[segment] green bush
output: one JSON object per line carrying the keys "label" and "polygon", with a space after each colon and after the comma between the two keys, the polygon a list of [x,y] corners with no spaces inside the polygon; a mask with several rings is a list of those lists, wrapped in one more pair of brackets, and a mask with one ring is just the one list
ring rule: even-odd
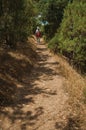
{"label": "green bush", "polygon": [[39,0],[39,4],[40,12],[42,12],[42,20],[43,22],[47,21],[48,23],[48,25],[44,26],[44,30],[47,40],[51,40],[49,39],[52,38],[57,31],[57,29],[59,26],[62,20],[63,15],[63,11],[65,7],[68,3],[68,0]]}
{"label": "green bush", "polygon": [[[64,11],[64,15],[60,28],[58,32],[53,39],[55,39],[50,41],[49,46],[52,44],[53,47],[57,47],[58,44],[58,47],[57,52],[59,48],[60,51],[58,52],[60,52],[69,58],[75,66],[76,66],[81,70],[85,72],[86,72],[86,66],[85,68],[86,62],[86,36],[85,38],[86,32],[86,2],[84,1],[74,1],[73,3],[69,3],[67,7],[66,7]],[[59,40],[59,44],[58,42]]]}
{"label": "green bush", "polygon": [[48,45],[48,48],[51,48],[49,49],[53,51],[56,52],[58,48],[58,42],[59,44],[58,39],[58,37],[56,35],[55,37],[51,39]]}
{"label": "green bush", "polygon": [[1,43],[5,43],[11,46],[15,46],[17,41],[28,39],[26,38],[31,34],[33,27],[33,17],[35,14],[33,3],[31,0],[8,0],[5,2],[2,0],[0,0],[0,41]]}

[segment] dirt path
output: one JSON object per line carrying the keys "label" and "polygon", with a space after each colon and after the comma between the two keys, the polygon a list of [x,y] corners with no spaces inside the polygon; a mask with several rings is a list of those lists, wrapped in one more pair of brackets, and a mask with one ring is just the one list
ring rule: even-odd
{"label": "dirt path", "polygon": [[65,130],[64,127],[64,126],[66,122],[66,118],[68,114],[67,109],[67,104],[68,96],[64,91],[64,86],[65,82],[64,77],[61,76],[59,68],[59,64],[56,60],[50,53],[49,51],[43,43],[43,40],[39,46],[38,44],[37,50],[38,56],[39,54],[38,60],[32,73],[30,76],[31,77],[26,77],[24,78],[22,83],[18,85],[17,93],[16,98],[17,100],[13,105],[6,108],[2,112],[2,120],[0,120],[1,129],[0,130]]}

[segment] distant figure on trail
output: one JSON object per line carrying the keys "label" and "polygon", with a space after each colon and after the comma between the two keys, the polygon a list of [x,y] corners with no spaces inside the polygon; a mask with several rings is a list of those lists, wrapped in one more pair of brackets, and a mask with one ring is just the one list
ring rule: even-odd
{"label": "distant figure on trail", "polygon": [[39,27],[37,27],[35,34],[37,41],[37,43],[41,43],[40,42],[41,33]]}

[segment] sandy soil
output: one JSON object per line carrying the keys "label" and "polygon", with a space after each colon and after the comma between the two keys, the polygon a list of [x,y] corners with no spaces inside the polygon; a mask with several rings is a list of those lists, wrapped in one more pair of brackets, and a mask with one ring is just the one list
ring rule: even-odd
{"label": "sandy soil", "polygon": [[38,59],[32,72],[30,76],[28,77],[25,76],[23,79],[22,83],[17,85],[17,90],[15,103],[12,104],[14,105],[7,107],[5,107],[0,115],[1,115],[0,124],[1,129],[0,130],[65,130],[65,127],[67,120],[66,120],[69,113],[67,107],[68,95],[64,90],[65,82],[65,78],[61,75],[59,67],[59,63],[57,62],[55,58],[49,51],[44,44],[42,40],[41,43],[38,45],[37,46]]}

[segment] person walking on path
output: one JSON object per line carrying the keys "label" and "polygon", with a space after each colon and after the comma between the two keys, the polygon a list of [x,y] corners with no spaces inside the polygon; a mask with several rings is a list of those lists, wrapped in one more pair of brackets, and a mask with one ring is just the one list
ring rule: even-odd
{"label": "person walking on path", "polygon": [[37,41],[37,43],[41,43],[40,42],[41,33],[39,27],[37,27],[35,34]]}

